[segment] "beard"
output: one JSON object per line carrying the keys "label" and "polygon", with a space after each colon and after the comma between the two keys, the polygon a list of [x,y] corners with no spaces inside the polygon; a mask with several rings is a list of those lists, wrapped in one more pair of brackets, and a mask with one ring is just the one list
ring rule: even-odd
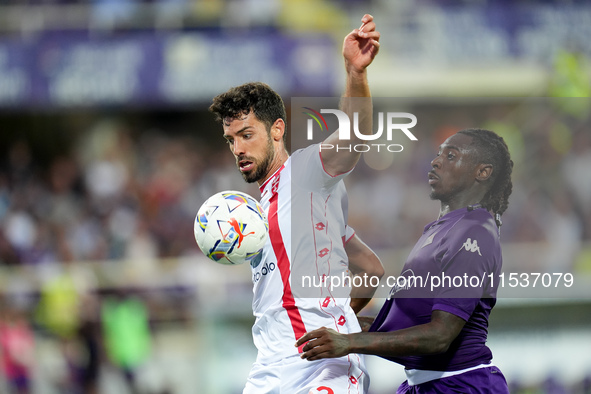
{"label": "beard", "polygon": [[271,166],[274,156],[274,151],[271,138],[269,138],[264,157],[259,161],[253,158],[243,157],[237,158],[237,163],[241,160],[246,159],[252,161],[255,165],[255,169],[245,172],[241,172],[244,179],[247,183],[253,183],[263,179],[267,174]]}
{"label": "beard", "polygon": [[441,200],[442,196],[435,191],[431,191],[430,195],[429,196],[431,200]]}

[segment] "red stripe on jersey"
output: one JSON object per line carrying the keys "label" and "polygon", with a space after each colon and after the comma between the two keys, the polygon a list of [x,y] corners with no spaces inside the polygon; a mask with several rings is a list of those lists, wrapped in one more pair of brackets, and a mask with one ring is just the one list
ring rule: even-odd
{"label": "red stripe on jersey", "polygon": [[[291,273],[290,264],[285,248],[279,226],[278,211],[278,194],[274,193],[270,199],[269,216],[269,234],[273,249],[278,261],[277,264],[281,275],[283,286],[283,290],[282,305],[286,310],[294,332],[294,338],[297,340],[306,333],[306,329],[292,293],[290,282],[290,277]],[[301,353],[303,345],[298,348]]]}
{"label": "red stripe on jersey", "polygon": [[284,164],[273,174],[265,181],[260,185],[259,186],[260,191],[262,192],[270,181],[276,179],[277,177],[280,173],[285,167],[285,164]]}

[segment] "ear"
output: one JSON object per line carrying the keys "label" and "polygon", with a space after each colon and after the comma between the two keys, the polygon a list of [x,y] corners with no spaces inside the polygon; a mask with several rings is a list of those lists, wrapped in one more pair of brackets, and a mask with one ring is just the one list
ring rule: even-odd
{"label": "ear", "polygon": [[489,179],[491,176],[493,172],[493,166],[490,164],[479,164],[476,169],[476,180],[479,182],[483,182]]}
{"label": "ear", "polygon": [[274,123],[271,128],[271,138],[275,141],[281,141],[285,132],[285,122],[280,118],[278,118]]}

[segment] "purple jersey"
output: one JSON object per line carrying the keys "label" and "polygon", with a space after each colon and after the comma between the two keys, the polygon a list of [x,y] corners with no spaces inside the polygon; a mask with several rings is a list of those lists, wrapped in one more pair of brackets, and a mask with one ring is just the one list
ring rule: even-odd
{"label": "purple jersey", "polygon": [[426,226],[421,237],[411,252],[400,275],[408,279],[407,285],[400,282],[391,290],[389,299],[385,303],[369,331],[388,332],[428,323],[433,310],[440,310],[451,313],[465,320],[466,324],[445,353],[431,355],[387,358],[410,369],[445,371],[454,371],[489,363],[493,356],[486,344],[489,313],[496,302],[497,280],[502,264],[502,259],[498,229],[491,214],[483,208],[470,209],[463,208],[451,212]]}

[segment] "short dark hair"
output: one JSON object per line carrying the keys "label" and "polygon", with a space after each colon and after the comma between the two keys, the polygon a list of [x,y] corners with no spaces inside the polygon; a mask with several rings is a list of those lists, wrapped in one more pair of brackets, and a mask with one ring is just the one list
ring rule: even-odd
{"label": "short dark hair", "polygon": [[512,190],[512,184],[511,177],[513,166],[508,147],[503,138],[492,131],[483,129],[472,128],[459,131],[461,133],[473,137],[472,145],[476,147],[479,156],[475,158],[478,163],[492,164],[493,168],[493,173],[490,180],[491,185],[480,204],[484,207],[500,217],[504,213],[508,206],[508,200]]}
{"label": "short dark hair", "polygon": [[[226,92],[215,97],[209,109],[216,116],[216,120],[222,122],[225,117],[235,118],[253,112],[257,119],[264,123],[268,131],[276,120],[280,118],[287,124],[285,106],[280,96],[266,84],[261,82],[252,82],[231,88]],[[282,138],[286,141],[286,132]]]}

